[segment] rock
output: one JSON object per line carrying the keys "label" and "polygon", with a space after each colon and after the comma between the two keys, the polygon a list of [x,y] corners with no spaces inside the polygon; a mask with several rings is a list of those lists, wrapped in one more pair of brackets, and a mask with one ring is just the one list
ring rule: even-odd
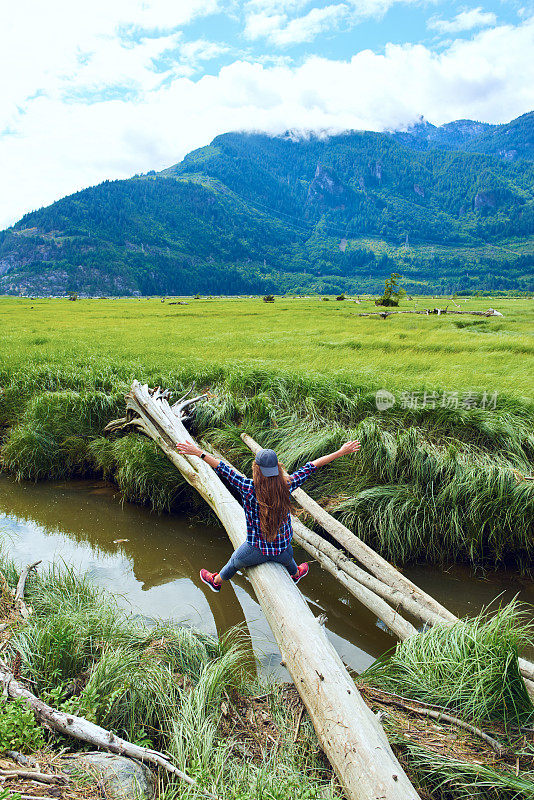
{"label": "rock", "polygon": [[68,762],[63,764],[63,771],[67,773],[83,772],[95,777],[103,790],[105,797],[111,800],[152,800],[155,796],[156,784],[154,776],[150,769],[144,764],[125,757],[103,752],[89,752],[73,755],[68,758]]}
{"label": "rock", "polygon": [[314,177],[309,186],[307,200],[308,204],[312,202],[335,207],[340,207],[349,203],[351,198],[351,192],[338,178],[333,169],[322,165],[318,162]]}
{"label": "rock", "polygon": [[475,210],[487,208],[495,209],[498,203],[497,200],[496,192],[492,190],[484,190],[486,191],[479,190],[475,196],[474,201],[474,206]]}

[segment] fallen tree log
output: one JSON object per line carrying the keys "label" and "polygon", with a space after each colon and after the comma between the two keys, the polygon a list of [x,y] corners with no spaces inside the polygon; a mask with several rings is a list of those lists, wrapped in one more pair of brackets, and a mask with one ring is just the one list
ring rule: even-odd
{"label": "fallen tree log", "polygon": [[[345,526],[337,520],[299,487],[292,493],[292,497],[340,544],[355,558],[382,582],[414,599],[421,607],[421,614],[425,608],[432,612],[433,619],[437,616],[450,621],[455,621],[456,617],[433,598],[413,583]],[[244,432],[241,437],[245,444],[256,454],[262,447]]]}
{"label": "fallen tree log", "polygon": [[[247,573],[280,649],[283,659],[313,723],[320,743],[331,763],[349,800],[416,800],[418,795],[395,756],[380,725],[361,697],[340,658],[329,641],[323,628],[316,620],[300,592],[283,566],[271,562],[250,568]],[[148,388],[135,381],[126,399],[128,411],[137,417],[147,435],[151,437],[178,468],[188,483],[196,489],[215,512],[225,528],[234,547],[238,547],[246,538],[246,523],[243,509],[211,468],[201,459],[179,454],[175,446],[180,442],[191,441],[192,437],[164,398],[154,401]]]}
{"label": "fallen tree log", "polygon": [[[423,622],[427,622],[431,617],[435,623],[444,621],[441,617],[427,610],[423,611],[420,605],[409,596],[387,585],[361,568],[346,556],[344,552],[308,528],[297,518],[292,516],[292,521],[295,539],[299,545],[308,551],[308,546],[312,546],[315,551],[319,551],[331,561],[336,568],[338,572],[342,571],[357,582],[392,605],[394,609],[400,608]],[[409,636],[417,630],[410,624],[407,632]],[[388,625],[394,633],[395,629]],[[399,635],[401,639],[407,637]]]}
{"label": "fallen tree log", "polygon": [[[434,625],[438,622],[455,623],[458,618],[406,577],[325,510],[299,487],[292,494],[293,498],[333,537],[352,555],[364,565],[382,583],[407,596],[418,609],[415,616],[430,625]],[[519,658],[519,667],[530,696],[534,700],[534,664],[523,658]],[[262,448],[249,434],[243,433],[240,438],[255,454]],[[376,592],[379,587],[375,585],[372,590]]]}
{"label": "fallen tree log", "polygon": [[[316,559],[323,569],[330,573],[360,602],[380,619],[397,638],[403,640],[416,633],[416,628],[385,601],[397,594],[403,602],[406,598],[383,584],[381,584],[382,594],[376,590],[376,584],[380,584],[378,580],[362,570],[345,556],[343,552],[309,529],[297,518],[291,514],[294,541]],[[208,449],[218,458],[222,459],[235,470],[240,473],[226,458],[208,445]]]}
{"label": "fallen tree log", "polygon": [[317,560],[323,568],[331,574],[358,600],[384,622],[388,629],[400,639],[403,640],[418,632],[414,626],[394,610],[380,597],[352,577],[335,563],[325,552],[317,547],[306,537],[299,535],[302,531],[297,520],[293,520],[294,540]]}
{"label": "fallen tree log", "polygon": [[0,660],[0,684],[9,697],[15,700],[20,699],[30,707],[38,720],[53,730],[99,748],[145,762],[161,768],[197,789],[202,794],[211,800],[219,800],[212,794],[204,790],[189,776],[177,768],[167,757],[162,754],[127,741],[113,733],[83,718],[57,710],[42,701],[17,681],[13,673],[5,663]]}

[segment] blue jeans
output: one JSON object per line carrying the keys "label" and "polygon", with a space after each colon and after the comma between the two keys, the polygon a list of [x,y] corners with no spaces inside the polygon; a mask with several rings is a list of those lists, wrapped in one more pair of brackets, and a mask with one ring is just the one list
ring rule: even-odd
{"label": "blue jeans", "polygon": [[229,580],[242,568],[249,567],[268,562],[273,562],[282,564],[293,577],[297,572],[298,568],[293,556],[293,550],[291,545],[277,555],[264,555],[261,550],[245,542],[233,553],[229,561],[219,572],[220,577],[224,580]]}

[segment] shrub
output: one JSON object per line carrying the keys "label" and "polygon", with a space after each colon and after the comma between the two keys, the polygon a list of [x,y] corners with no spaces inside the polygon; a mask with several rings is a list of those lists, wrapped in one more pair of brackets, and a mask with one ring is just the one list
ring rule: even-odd
{"label": "shrub", "polygon": [[36,721],[33,713],[29,707],[21,700],[8,701],[6,697],[0,697],[0,751],[13,750],[21,752],[31,753],[44,747],[45,743],[43,731]]}
{"label": "shrub", "polygon": [[263,302],[267,303],[274,302],[275,298],[274,299],[274,295],[270,294],[263,297]]}

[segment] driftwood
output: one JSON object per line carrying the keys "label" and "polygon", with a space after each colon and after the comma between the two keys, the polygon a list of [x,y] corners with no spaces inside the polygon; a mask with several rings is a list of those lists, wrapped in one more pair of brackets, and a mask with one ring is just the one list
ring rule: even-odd
{"label": "driftwood", "polygon": [[160,767],[181,780],[194,787],[205,796],[213,800],[218,800],[215,796],[199,787],[197,783],[189,776],[177,768],[165,755],[126,741],[115,734],[83,718],[57,710],[42,701],[17,681],[8,666],[0,660],[0,684],[11,699],[21,699],[31,708],[37,719],[51,729],[91,745],[95,747]]}
{"label": "driftwood", "polygon": [[36,771],[26,770],[0,770],[0,777],[5,780],[14,779],[21,779],[35,781],[40,783],[60,785],[64,785],[69,782],[68,776],[61,774],[47,774]]}
{"label": "driftwood", "polygon": [[446,712],[436,710],[424,705],[417,704],[413,706],[413,701],[398,697],[394,697],[390,695],[382,696],[381,690],[376,697],[382,703],[405,709],[420,716],[425,716],[440,722],[451,724],[464,729],[482,739],[500,756],[505,755],[508,751],[506,747],[493,737],[488,734],[481,729],[457,717],[451,715]]}
{"label": "driftwood", "polygon": [[[247,573],[280,649],[283,659],[304,702],[322,748],[329,759],[349,800],[416,800],[418,795],[392,751],[384,732],[358,692],[344,665],[295,584],[282,566],[271,562],[250,568]],[[142,386],[136,381],[127,397],[127,408],[138,420],[146,435],[151,437],[216,513],[236,548],[246,539],[246,523],[243,509],[211,468],[202,459],[179,454],[175,446],[180,442],[191,441],[192,437],[165,399],[153,400],[147,386]]]}
{"label": "driftwood", "polygon": [[486,311],[449,310],[447,306],[446,308],[399,310],[391,311],[359,313],[358,316],[363,317],[380,317],[385,319],[389,316],[396,314],[409,314],[432,315],[452,314],[459,315],[471,315],[487,317],[495,317],[493,316],[503,317],[502,313],[490,308]]}
{"label": "driftwood", "polygon": [[[458,617],[453,614],[407,578],[325,510],[300,488],[293,492],[292,496],[324,529],[381,582],[409,598],[412,609],[408,611],[429,625],[434,625],[439,622],[451,624],[458,621]],[[529,694],[534,701],[534,664],[519,657],[519,667]],[[240,437],[255,454],[262,447],[247,434],[243,433]],[[376,584],[371,587],[371,582],[365,579],[367,587],[376,592],[380,587]],[[394,602],[393,595],[387,598]],[[414,605],[418,609],[415,614]]]}
{"label": "driftwood", "polygon": [[[455,621],[456,617],[429,595],[418,587],[341,523],[333,517],[299,487],[292,494],[293,498],[340,544],[355,558],[383,583],[407,595],[417,602],[421,607],[420,613],[423,614],[425,608],[432,613],[431,618],[435,623],[435,616],[441,617],[446,620]],[[244,432],[240,437],[255,454],[262,447]],[[427,622],[426,615],[422,619]]]}
{"label": "driftwood", "polygon": [[403,618],[382,599],[352,577],[335,563],[326,553],[311,543],[309,539],[298,535],[303,531],[298,524],[298,520],[293,519],[294,540],[299,544],[317,560],[325,570],[331,574],[358,600],[384,622],[388,629],[400,639],[403,640],[418,632],[413,625]]}
{"label": "driftwood", "polygon": [[[296,518],[292,517],[295,539],[305,550],[309,544],[330,559],[336,567],[338,572],[341,570],[360,584],[388,602],[396,609],[401,607],[405,612],[427,623],[430,617],[434,619],[434,624],[443,620],[438,616],[427,610],[423,611],[421,607],[412,597],[397,590],[384,583],[361,568],[345,555],[343,551],[333,545],[318,534],[312,531]],[[408,635],[416,631],[411,625]],[[406,638],[406,636],[399,636],[399,638]]]}
{"label": "driftwood", "polygon": [[31,612],[24,600],[25,585],[28,577],[31,571],[36,569],[36,567],[40,564],[42,560],[40,560],[26,566],[22,571],[19,577],[15,591],[14,598],[15,603],[18,604],[20,613],[24,620],[27,620]]}

